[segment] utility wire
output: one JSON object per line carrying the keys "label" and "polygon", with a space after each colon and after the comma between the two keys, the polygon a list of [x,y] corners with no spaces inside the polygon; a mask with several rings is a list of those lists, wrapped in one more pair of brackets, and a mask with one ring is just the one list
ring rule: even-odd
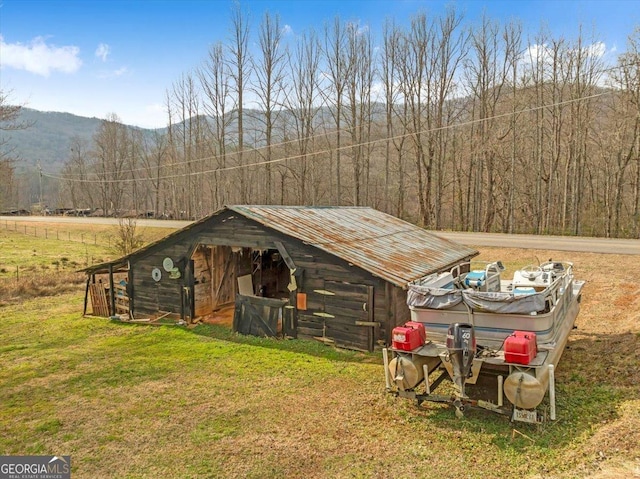
{"label": "utility wire", "polygon": [[[318,139],[324,139],[330,135],[335,135],[339,133],[350,133],[356,126],[338,129],[327,132],[321,133],[301,139],[294,139],[271,144],[270,148],[276,148],[291,144]],[[166,163],[154,166],[154,170],[169,168],[173,168],[184,165],[192,165],[196,163],[213,159],[220,158],[220,155],[212,155],[171,163]],[[247,148],[240,151],[233,151],[225,154],[225,158],[231,159],[237,155],[249,153],[256,153],[269,147],[267,146],[259,147]],[[101,172],[102,175],[109,175],[139,172],[147,172],[151,169],[147,167],[142,167],[138,168],[130,168],[115,172],[111,171],[107,172]],[[638,66],[633,62],[625,64],[617,65],[601,70],[600,73],[604,73],[632,66]],[[70,172],[63,176],[73,182],[72,176],[81,176],[86,173],[76,173]],[[200,145],[210,145],[211,140],[203,140],[192,145],[192,148],[196,148]],[[131,155],[129,156],[120,157],[120,161],[136,159],[142,155]],[[54,177],[54,173],[43,172],[44,176]],[[552,104],[547,107],[552,107],[558,105]],[[526,112],[526,109],[516,113]],[[486,120],[493,119],[488,117]]]}
{"label": "utility wire", "polygon": [[[42,172],[42,175],[49,178],[72,182],[96,184],[125,183],[140,181],[154,181],[181,178],[213,173],[217,173],[285,162],[304,158],[309,159],[318,155],[325,155],[340,150],[344,150],[381,143],[388,141],[439,131],[467,126],[488,121],[512,116],[518,114],[536,111],[541,109],[560,106],[596,98],[613,93],[612,90],[596,94],[540,106],[533,107],[492,116],[420,131],[406,133],[399,135],[372,140],[360,143],[329,148],[323,150],[276,159],[212,169],[193,172],[173,174],[158,177],[110,179],[95,179],[73,178]],[[213,156],[194,160],[194,161],[217,158]],[[101,173],[106,175],[111,173]]]}

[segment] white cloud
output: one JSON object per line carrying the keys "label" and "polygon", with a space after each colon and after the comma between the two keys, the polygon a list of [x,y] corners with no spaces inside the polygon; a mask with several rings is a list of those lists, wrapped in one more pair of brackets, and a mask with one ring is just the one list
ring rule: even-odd
{"label": "white cloud", "polygon": [[131,125],[133,125],[144,128],[164,128],[167,124],[167,118],[166,107],[160,103],[156,103],[152,104],[148,104],[140,108],[132,108],[131,110],[123,112],[122,117],[124,123]]}
{"label": "white cloud", "polygon": [[588,46],[586,50],[588,55],[598,58],[602,57],[606,52],[606,46],[604,42],[597,42]]}
{"label": "white cloud", "polygon": [[285,36],[293,35],[293,30],[291,26],[287,24],[285,24],[283,28],[281,30],[282,35]]}
{"label": "white cloud", "polygon": [[360,36],[368,34],[370,29],[368,25],[364,25],[359,27],[358,26],[357,35]]}
{"label": "white cloud", "polygon": [[99,58],[104,62],[106,62],[107,58],[110,53],[110,47],[109,45],[104,43],[100,43],[97,48],[95,52],[95,56]]}
{"label": "white cloud", "polygon": [[125,66],[123,66],[115,70],[107,70],[97,73],[97,78],[102,79],[109,79],[123,76],[129,72],[128,68]]}
{"label": "white cloud", "polygon": [[24,70],[41,76],[48,77],[52,71],[59,71],[65,73],[74,73],[79,69],[82,63],[79,57],[80,49],[76,46],[68,46],[58,47],[52,44],[48,45],[42,37],[36,37],[29,44],[13,43],[5,43],[4,38],[0,35],[0,65],[9,67],[20,70]]}

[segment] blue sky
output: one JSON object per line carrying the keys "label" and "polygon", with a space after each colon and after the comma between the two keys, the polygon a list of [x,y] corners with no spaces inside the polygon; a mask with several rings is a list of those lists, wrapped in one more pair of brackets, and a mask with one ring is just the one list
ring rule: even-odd
{"label": "blue sky", "polygon": [[[211,44],[229,39],[232,2],[228,0],[136,1],[102,0],[70,1],[0,0],[0,88],[10,95],[11,102],[46,111],[65,111],[80,115],[102,118],[114,112],[126,123],[146,127],[160,127],[167,124],[163,106],[166,91],[181,75],[197,68],[202,62]],[[420,11],[439,15],[450,2],[465,14],[465,23],[471,25],[477,22],[484,11],[491,18],[505,22],[513,18],[521,20],[526,35],[533,36],[543,23],[554,36],[575,37],[580,23],[589,36],[595,31],[595,40],[603,43],[609,61],[615,61],[615,56],[625,49],[626,38],[640,23],[640,1],[631,0],[609,1],[471,1],[441,2],[418,0],[345,0],[339,1],[293,0],[244,0],[239,3],[248,14],[254,36],[264,11],[280,15],[281,24],[287,26],[291,36],[313,29],[321,33],[325,23],[336,16],[368,26],[375,36],[380,36],[385,18],[393,18],[399,25],[408,24],[412,15]]]}

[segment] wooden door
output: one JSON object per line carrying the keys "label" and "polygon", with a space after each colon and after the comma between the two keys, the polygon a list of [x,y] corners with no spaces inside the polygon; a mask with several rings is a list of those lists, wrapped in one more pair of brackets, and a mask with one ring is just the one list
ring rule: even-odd
{"label": "wooden door", "polygon": [[211,285],[212,309],[215,309],[222,305],[234,302],[236,293],[237,271],[236,264],[237,258],[231,247],[227,246],[213,246],[211,262],[212,267],[211,276],[212,280]]}
{"label": "wooden door", "polygon": [[374,320],[374,286],[332,281],[325,281],[325,292],[330,294],[324,294],[324,335],[334,341],[336,345],[354,349],[373,351],[377,324]]}

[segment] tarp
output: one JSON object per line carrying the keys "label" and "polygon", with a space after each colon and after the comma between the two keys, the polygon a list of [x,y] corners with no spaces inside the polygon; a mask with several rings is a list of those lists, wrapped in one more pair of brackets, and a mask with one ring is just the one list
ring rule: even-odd
{"label": "tarp", "polygon": [[448,309],[453,307],[462,302],[463,298],[462,291],[458,290],[437,288],[432,288],[416,285],[409,285],[407,296],[407,305],[415,307],[433,309]]}
{"label": "tarp", "polygon": [[545,306],[545,298],[544,294],[539,294],[519,295],[515,296],[511,293],[501,292],[480,292],[466,289],[463,293],[463,299],[465,303],[474,310],[496,313],[511,314],[530,314],[530,313],[544,310]]}
{"label": "tarp", "polygon": [[475,311],[508,314],[527,314],[544,310],[545,306],[545,295],[540,293],[525,295],[516,295],[504,292],[480,292],[473,290],[457,290],[437,288],[432,288],[416,285],[409,285],[407,297],[407,304],[413,308],[436,309],[449,309],[462,302]]}

